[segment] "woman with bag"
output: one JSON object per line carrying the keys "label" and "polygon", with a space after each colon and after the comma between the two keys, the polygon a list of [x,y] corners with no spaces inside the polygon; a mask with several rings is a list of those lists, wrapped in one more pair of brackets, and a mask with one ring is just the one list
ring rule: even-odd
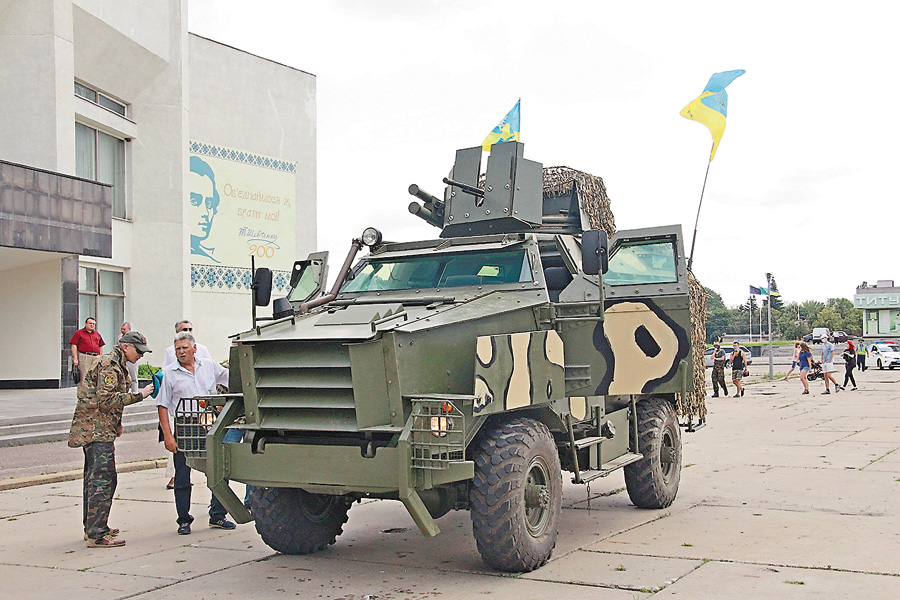
{"label": "woman with bag", "polygon": [[735,396],[744,396],[744,389],[741,382],[743,376],[748,375],[746,357],[738,342],[734,342],[733,347],[733,351],[731,356],[732,372],[732,379],[734,384],[737,389]]}
{"label": "woman with bag", "polygon": [[842,357],[845,361],[845,376],[843,384],[843,387],[846,387],[848,381],[852,382],[853,386],[850,391],[853,391],[857,389],[857,385],[852,372],[856,365],[856,350],[852,341],[848,340],[847,343],[847,347],[842,354]]}

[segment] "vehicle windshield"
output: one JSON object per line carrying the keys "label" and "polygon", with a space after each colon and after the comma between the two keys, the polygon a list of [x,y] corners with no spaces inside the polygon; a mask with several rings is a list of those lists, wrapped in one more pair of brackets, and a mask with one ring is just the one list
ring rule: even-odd
{"label": "vehicle windshield", "polygon": [[877,344],[877,349],[883,352],[900,352],[900,346],[896,345],[884,344]]}
{"label": "vehicle windshield", "polygon": [[459,254],[443,254],[369,260],[353,274],[352,279],[348,280],[341,289],[341,293],[350,292],[383,291],[432,288],[510,284],[532,281],[531,267],[524,248],[518,249]]}

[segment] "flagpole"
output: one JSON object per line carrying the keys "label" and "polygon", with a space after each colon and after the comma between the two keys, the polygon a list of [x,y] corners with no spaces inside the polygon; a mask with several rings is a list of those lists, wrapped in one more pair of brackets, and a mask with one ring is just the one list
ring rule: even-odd
{"label": "flagpole", "polygon": [[691,248],[687,268],[691,271],[695,244],[700,212],[705,191],[705,188],[707,181],[712,158],[712,148],[711,151],[711,156],[709,161],[707,167],[701,192],[700,200],[698,206],[697,214],[695,220],[695,227],[693,232]]}

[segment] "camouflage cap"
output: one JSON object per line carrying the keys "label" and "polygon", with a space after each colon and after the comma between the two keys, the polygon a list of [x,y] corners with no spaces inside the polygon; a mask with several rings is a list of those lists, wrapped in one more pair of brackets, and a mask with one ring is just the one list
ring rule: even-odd
{"label": "camouflage cap", "polygon": [[124,334],[120,339],[120,343],[128,343],[134,345],[137,350],[143,354],[152,352],[147,345],[147,340],[143,335],[136,331],[132,330]]}

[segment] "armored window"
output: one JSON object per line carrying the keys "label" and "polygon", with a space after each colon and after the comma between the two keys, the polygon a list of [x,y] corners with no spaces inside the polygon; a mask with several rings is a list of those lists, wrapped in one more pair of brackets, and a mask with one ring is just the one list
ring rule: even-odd
{"label": "armored window", "polygon": [[458,254],[442,254],[367,261],[357,268],[340,292],[359,292],[470,286],[475,285],[493,285],[512,284],[532,281],[531,266],[524,249]]}
{"label": "armored window", "polygon": [[629,285],[651,283],[666,283],[677,282],[676,255],[675,245],[672,241],[656,239],[628,242],[616,247],[609,261],[609,268],[607,273],[603,275],[603,281],[610,285]]}

